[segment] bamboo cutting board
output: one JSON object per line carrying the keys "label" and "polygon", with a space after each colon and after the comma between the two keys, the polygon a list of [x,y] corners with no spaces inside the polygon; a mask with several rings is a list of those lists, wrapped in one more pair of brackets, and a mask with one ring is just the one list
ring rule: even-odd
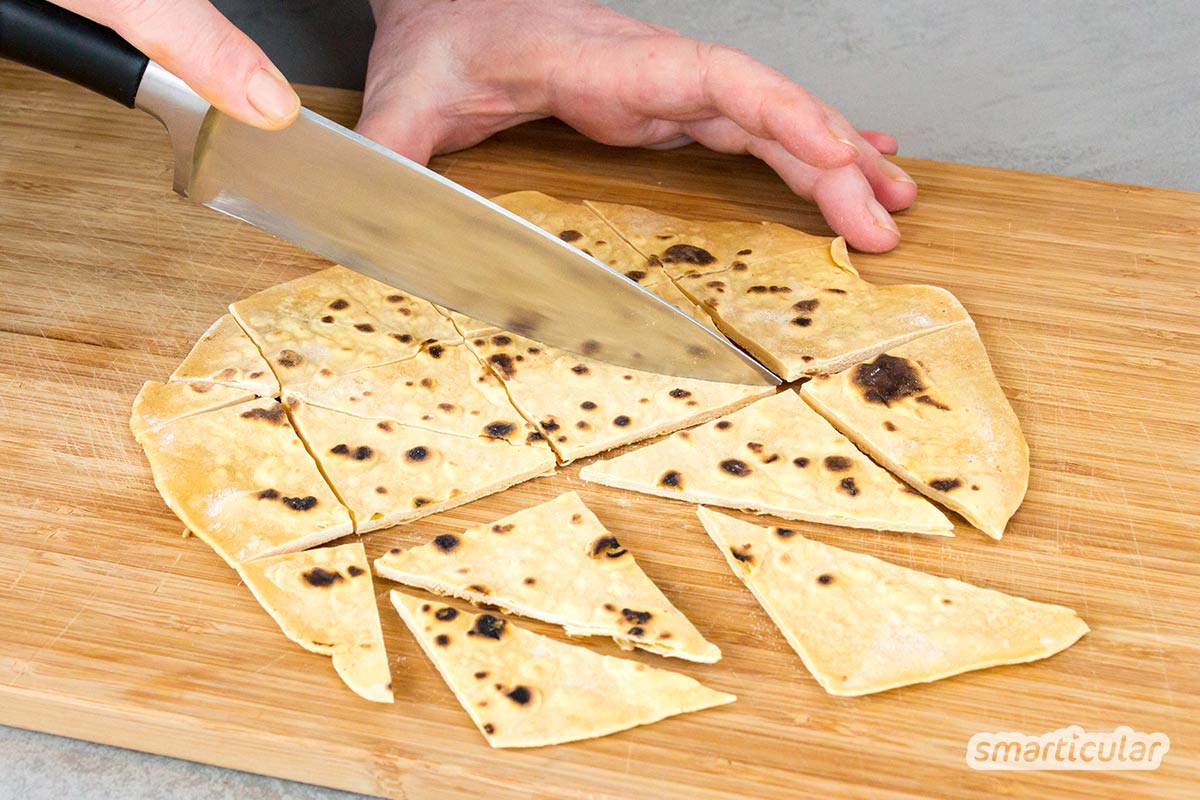
{"label": "bamboo cutting board", "polygon": [[[802,525],[812,537],[942,575],[1077,609],[1094,630],[1074,647],[1044,662],[993,669],[862,698],[833,698],[821,690],[710,544],[689,505],[582,484],[575,467],[415,524],[364,537],[369,556],[498,517],[575,488],[667,593],[726,654],[718,665],[664,664],[741,697],[737,703],[589,742],[531,751],[491,751],[386,603],[381,605],[396,690],[394,707],[362,702],[341,684],[328,661],[288,642],[231,571],[164,508],[126,423],[131,400],[143,379],[163,379],[228,302],[323,266],[317,258],[171,195],[168,144],[157,123],[50,78],[0,63],[0,722],[389,797],[771,797],[851,794],[898,798],[1001,795],[1186,797],[1200,784],[1200,572],[1196,568],[1200,373],[1200,195],[909,160],[902,161],[923,187],[917,205],[899,219],[906,240],[893,254],[854,258],[864,277],[877,282],[929,282],[953,290],[974,316],[1032,447],[1029,496],[999,544],[960,523],[954,540]],[[827,234],[821,219],[756,162],[691,148],[673,152],[610,150],[548,123],[524,127],[434,164],[445,175],[489,195],[529,187],[564,198],[629,202],[697,218],[772,220]],[[1168,734],[1173,745],[1157,773],[975,772],[965,766],[966,742],[977,731],[1045,733],[1073,724],[1108,732],[1120,725]],[[357,94],[312,89],[307,103],[343,121],[354,118]]]}

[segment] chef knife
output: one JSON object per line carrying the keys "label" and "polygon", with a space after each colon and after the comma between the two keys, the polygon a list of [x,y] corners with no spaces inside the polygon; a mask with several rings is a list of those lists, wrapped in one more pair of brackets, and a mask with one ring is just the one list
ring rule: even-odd
{"label": "chef knife", "polygon": [[244,124],[213,108],[183,83],[107,28],[41,0],[0,0],[0,55],[60,76],[158,118],[168,130],[175,157],[174,188],[179,194],[400,289],[544,343],[618,365],[672,375],[746,384],[777,384],[779,379],[728,341],[612,269],[483,198],[425,168],[307,109],[284,131],[264,131]]}

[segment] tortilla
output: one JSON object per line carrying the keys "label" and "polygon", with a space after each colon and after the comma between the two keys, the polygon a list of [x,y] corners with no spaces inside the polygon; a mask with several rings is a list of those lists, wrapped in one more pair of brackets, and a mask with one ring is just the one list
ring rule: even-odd
{"label": "tortilla", "polygon": [[1067,648],[1090,630],[1072,609],[1016,597],[950,579],[941,578],[807,539],[794,530],[754,525],[702,507],[698,511],[702,523],[738,577],[745,583],[823,688],[832,695],[855,696],[940,679],[971,670],[1043,659]]}
{"label": "tortilla", "polygon": [[861,528],[933,534],[952,535],[952,524],[937,508],[870,461],[789,389],[719,419],[606,461],[598,461],[583,467],[579,476],[586,481],[674,499],[749,510],[792,519]]}
{"label": "tortilla", "polygon": [[292,397],[286,405],[300,433],[336,492],[353,514],[356,532],[361,534],[433,514],[463,504],[537,476],[552,473],[555,461],[552,452],[543,441],[516,445],[502,439],[479,436],[458,436],[402,424],[396,421],[367,419],[312,405]]}
{"label": "tortilla", "polygon": [[564,626],[569,636],[610,636],[624,649],[641,648],[658,654],[711,664],[720,659],[720,650],[708,642],[642,571],[631,555],[572,491],[548,502],[516,513],[492,523],[478,525],[458,534],[440,534],[429,544],[406,550],[396,548],[374,562],[377,573],[390,580]]}
{"label": "tortilla", "polygon": [[254,343],[231,315],[227,314],[217,320],[201,337],[170,377],[171,382],[195,382],[214,383],[245,390],[262,397],[277,397],[280,392],[279,382]]}
{"label": "tortilla", "polygon": [[353,526],[347,509],[339,502],[289,422],[282,405],[271,399],[258,399],[179,419],[143,433],[141,438],[159,493],[188,529],[208,544],[232,566],[250,559],[302,550],[350,533]]}
{"label": "tortilla", "polygon": [[360,542],[261,559],[239,565],[238,572],[258,601],[279,625],[286,636],[310,651],[332,656],[335,669],[348,687],[366,700],[384,703],[393,702],[390,673],[380,620],[365,551]]}
{"label": "tortilla", "polygon": [[993,373],[987,355],[973,323],[965,323],[916,340],[838,375],[820,376],[802,387],[801,396],[868,454],[919,491],[962,515],[973,525],[997,540],[1022,500],[1029,481],[1029,453],[1018,420]]}
{"label": "tortilla", "polygon": [[859,278],[849,262],[844,240],[837,238],[824,247],[798,251],[779,257],[700,276],[684,275],[678,278],[679,287],[712,315],[719,329],[783,379],[791,381],[806,375],[835,372],[915,338],[970,319],[966,311],[952,294],[938,287],[913,285],[877,286]]}
{"label": "tortilla", "polygon": [[466,711],[492,747],[535,747],[599,737],[680,714],[734,702],[735,696],[707,688],[690,677],[629,660],[600,655],[580,646],[569,644],[530,632],[491,614],[476,615],[393,591],[390,596],[398,612]]}
{"label": "tortilla", "polygon": [[719,383],[660,375],[612,365],[545,346],[515,334],[501,333],[469,339],[467,345],[501,377],[516,408],[538,426],[563,463],[709,419],[774,391],[774,387]]}
{"label": "tortilla", "polygon": [[393,420],[406,425],[465,436],[483,435],[521,443],[532,435],[540,436],[532,424],[524,419],[513,406],[502,383],[469,349],[462,345],[431,344],[424,347],[411,358],[361,370],[345,375],[317,376],[307,383],[287,387],[283,400],[294,397],[315,405],[367,418]]}
{"label": "tortilla", "polygon": [[142,387],[134,401],[131,412],[130,426],[134,435],[139,441],[146,432],[157,429],[177,419],[218,409],[253,399],[251,392],[213,383],[162,383],[148,380]]}
{"label": "tortilla", "polygon": [[431,303],[412,297],[342,267],[335,267],[267,289],[231,305],[231,311],[270,363],[283,387],[307,382],[318,376],[342,375],[361,369],[413,357],[424,344],[438,342],[455,343],[462,341],[453,326]]}
{"label": "tortilla", "polygon": [[764,222],[688,221],[635,206],[587,201],[585,205],[600,215],[611,228],[644,256],[662,265],[670,277],[677,280],[684,276],[699,276],[776,258],[799,251],[827,249],[829,240],[777,224]]}

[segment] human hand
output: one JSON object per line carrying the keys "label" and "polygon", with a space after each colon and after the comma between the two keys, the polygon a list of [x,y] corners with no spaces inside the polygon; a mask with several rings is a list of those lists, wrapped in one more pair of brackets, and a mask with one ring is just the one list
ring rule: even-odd
{"label": "human hand", "polygon": [[694,141],[724,153],[749,153],[770,165],[797,194],[815,201],[833,229],[862,251],[881,252],[895,248],[901,236],[888,212],[904,209],[915,200],[916,185],[905,172],[882,156],[896,153],[896,139],[884,133],[855,130],[838,112],[777,72],[731,48],[694,40],[582,0],[372,0],[378,28],[371,53],[359,132],[422,164],[435,154],[466,148],[501,130],[532,119],[554,116],[594,139],[612,145],[667,147]]}
{"label": "human hand", "polygon": [[206,0],[53,0],[60,6],[111,28],[147,56],[181,79],[216,108],[248,124],[267,129],[285,128],[299,114],[300,100],[284,77],[256,44],[237,28]]}

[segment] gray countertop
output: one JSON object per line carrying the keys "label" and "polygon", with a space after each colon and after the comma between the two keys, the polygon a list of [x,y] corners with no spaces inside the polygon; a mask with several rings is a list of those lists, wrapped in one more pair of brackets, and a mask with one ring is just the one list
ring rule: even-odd
{"label": "gray countertop", "polygon": [[[1155,2],[953,3],[918,0],[902,5],[828,0],[703,3],[686,0],[620,0],[609,5],[686,33],[735,45],[779,69],[842,110],[856,125],[888,131],[899,138],[903,155],[1200,191],[1200,3],[1189,0]],[[47,735],[0,727],[0,796],[36,800],[169,797],[178,800],[350,798],[350,794]],[[373,26],[365,1],[221,0],[216,4],[260,43],[293,81],[360,87]]]}

